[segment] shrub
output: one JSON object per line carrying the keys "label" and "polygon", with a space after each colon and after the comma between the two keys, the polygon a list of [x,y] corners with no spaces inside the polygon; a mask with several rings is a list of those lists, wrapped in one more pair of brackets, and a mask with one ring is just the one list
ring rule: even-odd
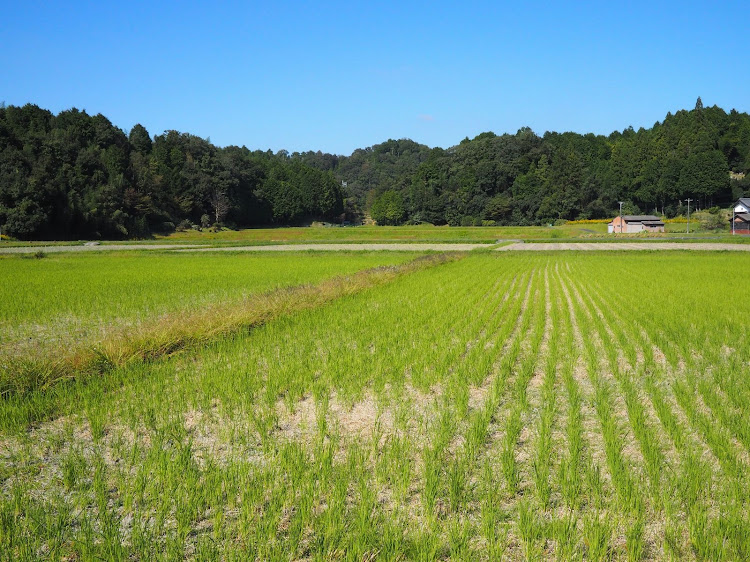
{"label": "shrub", "polygon": [[709,211],[699,211],[693,214],[693,218],[700,224],[703,229],[708,230],[716,230],[725,226],[725,222],[723,216],[720,214]]}

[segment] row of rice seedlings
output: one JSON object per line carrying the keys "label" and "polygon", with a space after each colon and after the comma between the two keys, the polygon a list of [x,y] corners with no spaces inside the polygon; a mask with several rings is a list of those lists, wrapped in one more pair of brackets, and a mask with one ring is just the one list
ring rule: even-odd
{"label": "row of rice seedlings", "polygon": [[[481,407],[474,412],[468,421],[462,448],[457,453],[447,475],[448,500],[450,505],[460,507],[462,512],[471,509],[467,502],[474,506],[478,506],[485,549],[490,559],[500,558],[508,545],[509,524],[503,515],[492,458],[486,455],[480,468],[476,466],[479,456],[487,451],[485,445],[502,400],[508,400],[511,404],[515,395],[506,398],[509,392],[517,390],[516,384],[508,384],[518,373],[523,362],[522,338],[529,330],[531,321],[539,316],[532,312],[534,307],[541,307],[537,285],[539,277],[535,269],[530,277],[519,284],[526,287],[523,302],[518,299],[498,331],[494,332],[490,339],[498,342],[493,348],[493,365],[491,369],[495,374],[487,396]],[[531,345],[526,354],[534,354]],[[467,487],[473,482],[477,482],[471,488]]]}
{"label": "row of rice seedlings", "polygon": [[731,400],[725,399],[724,395],[718,392],[713,379],[709,380],[701,377],[697,382],[698,391],[704,402],[710,409],[716,420],[729,430],[732,436],[740,442],[746,451],[750,451],[750,421],[744,409],[737,409],[731,405]]}
{"label": "row of rice seedlings", "polygon": [[[459,511],[465,500],[469,473],[486,435],[487,431],[501,394],[505,387],[504,383],[520,350],[520,338],[524,331],[522,323],[514,320],[520,318],[533,290],[534,280],[533,274],[523,293],[519,291],[504,302],[501,308],[505,310],[505,314],[498,314],[496,318],[504,320],[498,332],[499,326],[491,325],[484,327],[491,337],[495,337],[500,345],[495,346],[491,353],[469,353],[467,357],[476,365],[473,369],[470,363],[464,362],[451,375],[446,390],[449,395],[455,396],[459,411],[451,418],[454,422],[462,420],[468,412],[466,405],[468,398],[467,390],[471,380],[484,377],[470,376],[478,368],[486,369],[486,373],[497,372],[490,388],[489,395],[482,406],[472,414],[466,424],[463,447],[449,462],[449,468],[444,471],[446,449],[450,442],[444,429],[441,433],[442,438],[431,439],[433,445],[425,450],[425,492],[429,507],[433,506],[438,492],[444,488],[447,493],[447,505],[452,512]],[[511,351],[502,356],[501,361],[507,368],[492,368],[496,358],[504,349]]]}
{"label": "row of rice seedlings", "polygon": [[727,475],[740,481],[745,477],[746,467],[737,454],[729,436],[724,428],[715,423],[714,419],[700,409],[695,391],[689,384],[682,380],[676,380],[672,386],[676,400],[693,426],[700,434],[712,451],[723,469]]}
{"label": "row of rice seedlings", "polygon": [[[562,500],[568,509],[564,514],[551,522],[551,536],[554,540],[557,559],[580,559],[586,556],[590,558],[608,559],[613,553],[610,548],[614,531],[614,522],[608,523],[599,514],[611,501],[606,489],[606,483],[599,467],[593,459],[584,437],[583,409],[585,397],[574,374],[575,366],[583,360],[583,344],[579,345],[575,338],[576,331],[582,342],[585,338],[577,317],[569,291],[563,282],[562,277],[557,267],[554,283],[558,307],[566,311],[562,318],[560,331],[563,353],[561,368],[561,374],[567,405],[565,435],[568,446],[566,454],[561,460],[556,479],[558,483]],[[585,515],[585,520],[581,521],[581,515]],[[591,509],[596,515],[590,515]]]}
{"label": "row of rice seedlings", "polygon": [[[501,396],[506,390],[505,379],[509,371],[501,371],[494,358],[504,349],[520,350],[520,313],[528,299],[532,286],[527,285],[526,297],[522,298],[523,293],[517,292],[505,299],[488,323],[483,327],[484,339],[497,341],[500,345],[491,346],[488,354],[484,345],[476,345],[469,350],[451,372],[446,382],[443,396],[453,397],[451,401],[443,398],[443,413],[438,424],[434,425],[428,441],[430,445],[423,449],[421,461],[422,467],[422,480],[421,497],[424,511],[429,527],[437,524],[434,514],[458,514],[466,509],[468,499],[471,495],[471,483],[469,477],[472,467],[486,437],[489,425]],[[470,525],[451,515],[442,526],[445,531],[451,554],[465,553]],[[465,407],[466,391],[472,380],[484,380],[487,373],[497,373],[491,380],[489,390],[482,405],[470,412]],[[450,452],[449,446],[456,441],[456,432],[462,427],[462,445],[456,452]],[[493,531],[490,539],[494,549],[498,548],[499,542]],[[502,362],[508,361],[508,356],[504,354]],[[492,305],[491,300],[482,306]]]}
{"label": "row of rice seedlings", "polygon": [[550,468],[553,443],[552,434],[553,424],[556,412],[556,401],[555,388],[558,357],[557,353],[558,337],[556,317],[553,312],[552,324],[552,331],[549,342],[549,347],[544,378],[541,390],[542,402],[539,414],[535,447],[532,466],[535,491],[542,506],[547,506],[550,501],[551,492],[550,481]]}
{"label": "row of rice seedlings", "polygon": [[[636,365],[638,353],[637,348],[625,333],[624,324],[617,320],[605,324],[605,320],[597,314],[591,315],[601,342],[618,341],[618,346],[609,345],[605,347],[609,365],[624,400],[631,429],[639,445],[644,461],[644,467],[651,486],[651,496],[657,507],[665,491],[662,487],[662,470],[666,460],[659,441],[650,426],[645,409],[633,378],[642,376],[643,372]],[[601,310],[602,301],[596,298],[579,284],[578,292],[586,297],[593,308]],[[618,349],[626,353],[631,369],[630,374],[621,370]]]}
{"label": "row of rice seedlings", "polygon": [[[729,542],[725,529],[717,534],[715,530],[720,521],[708,518],[708,506],[711,477],[709,469],[704,462],[700,461],[692,447],[686,447],[686,442],[676,420],[658,391],[651,375],[647,379],[647,387],[658,414],[677,447],[682,451],[683,457],[679,473],[667,471],[664,475],[668,489],[674,490],[687,515],[686,525],[689,536],[691,548],[699,558],[724,558],[728,552],[725,547]],[[715,393],[705,380],[692,376],[689,368],[686,380],[678,381],[678,392],[682,393],[684,401],[687,388],[684,384],[691,380],[695,381],[707,404],[716,412],[725,406],[717,398]],[[701,365],[721,364],[725,361],[716,353],[717,345],[709,345],[703,351],[703,357],[699,359]],[[724,503],[723,497],[727,493],[732,497],[739,493],[742,498],[745,493],[734,491],[736,486],[730,481],[726,492],[722,492],[717,499]],[[680,552],[680,541],[671,539],[667,535],[667,547],[674,552]],[[726,421],[725,425],[732,427],[738,432],[742,431],[740,423]],[[729,411],[717,415],[717,421],[729,420]],[[742,552],[742,541],[733,541],[737,549]],[[693,366],[698,365],[694,356],[688,362]],[[611,323],[616,329],[620,326],[619,320]],[[655,366],[647,360],[647,365],[650,370]],[[706,532],[710,526],[714,532]],[[636,334],[644,333],[636,330]]]}
{"label": "row of rice seedlings", "polygon": [[[534,370],[538,357],[537,352],[541,344],[545,331],[543,292],[539,288],[539,275],[537,275],[531,284],[533,308],[527,309],[521,321],[520,333],[528,333],[530,328],[528,352],[519,365],[513,384],[513,393],[510,401],[511,409],[505,420],[505,430],[502,442],[500,456],[500,463],[508,494],[512,496],[517,493],[520,482],[520,476],[516,454],[516,449],[523,427],[523,414],[529,406],[527,391],[528,384],[534,374]],[[519,342],[516,347],[512,348],[507,360],[500,368],[511,369],[515,362],[515,358],[521,351]]]}
{"label": "row of rice seedlings", "polygon": [[[663,470],[668,464],[661,445],[652,428],[641,397],[636,386],[635,377],[641,378],[645,376],[644,365],[630,374],[620,371],[617,354],[610,351],[608,355],[610,365],[624,399],[631,427],[642,452],[646,474],[651,485],[651,497],[655,508],[660,508],[667,501],[667,514],[671,513],[669,505],[675,493],[682,506],[690,506],[690,499],[682,492],[685,488],[679,481],[685,475]],[[620,349],[626,352],[630,361],[634,361],[640,351],[625,333],[623,326],[628,326],[630,335],[634,332],[632,322],[628,325],[612,314],[606,326],[603,319],[599,318],[598,328],[601,339],[614,338],[618,341]],[[643,533],[644,515],[637,516],[627,531],[627,551],[630,559],[637,559],[644,551]],[[588,295],[594,307],[601,307],[603,297]],[[581,293],[586,293],[585,288],[579,287]],[[661,408],[668,407],[662,401]],[[673,418],[669,418],[673,424],[677,423]],[[636,333],[642,333],[636,329]]]}
{"label": "row of rice seedlings", "polygon": [[[497,374],[488,398],[481,411],[476,413],[464,446],[464,458],[468,459],[466,470],[476,473],[475,479],[482,484],[474,489],[474,505],[479,505],[484,543],[490,559],[500,558],[509,545],[510,520],[502,506],[505,501],[497,484],[498,475],[495,469],[495,463],[498,457],[485,447],[481,451],[475,443],[486,443],[490,433],[493,420],[498,416],[498,409],[504,401],[511,409],[500,426],[505,432],[500,443],[499,468],[506,481],[506,495],[513,495],[520,480],[516,457],[508,454],[510,439],[507,434],[510,430],[515,438],[512,449],[514,453],[523,426],[513,422],[514,419],[520,421],[522,412],[518,408],[519,403],[529,404],[524,398],[528,382],[533,374],[533,361],[537,360],[545,325],[543,314],[545,310],[545,301],[542,287],[545,281],[537,269],[527,287],[523,310],[518,312],[513,323],[514,340],[507,342],[496,366]],[[480,466],[476,465],[480,452],[485,459]],[[528,346],[521,345],[524,336],[530,339]]]}
{"label": "row of rice seedlings", "polygon": [[721,390],[725,399],[734,407],[737,412],[744,413],[750,408],[750,386],[743,371],[745,364],[744,358],[737,352],[733,353],[722,362],[715,364],[715,368],[711,372],[711,377],[716,388]]}
{"label": "row of rice seedlings", "polygon": [[[522,304],[519,300],[507,316],[502,331],[492,333],[499,345],[495,346],[496,353],[490,356],[496,365],[491,369],[497,373],[490,388],[487,398],[481,408],[475,413],[465,437],[464,448],[464,454],[470,463],[476,459],[488,434],[490,424],[500,404],[503,394],[511,390],[506,383],[511,376],[522,352],[521,345],[523,335],[528,332],[529,324],[533,316],[530,310],[530,304],[537,300],[539,295],[535,286],[538,275],[528,280],[526,295]],[[500,362],[496,364],[496,356],[502,349],[506,353],[500,354]],[[514,339],[507,340],[508,336]],[[529,353],[534,353],[530,348]],[[489,354],[484,353],[485,358]]]}
{"label": "row of rice seedlings", "polygon": [[[574,367],[580,356],[573,337],[573,329],[568,316],[564,315],[560,320],[563,327],[562,347],[566,352],[563,358],[561,368],[561,377],[565,390],[565,396],[567,404],[565,434],[567,445],[567,454],[561,458],[559,469],[559,485],[562,498],[564,502],[569,508],[574,509],[578,507],[584,491],[584,484],[582,480],[582,464],[585,454],[583,421],[582,414],[582,393],[573,375]],[[560,280],[555,278],[555,286],[558,302],[557,308],[561,307],[562,291],[559,287]]]}
{"label": "row of rice seedlings", "polygon": [[[537,559],[553,552],[557,560],[570,560],[582,558],[589,536],[579,536],[586,528],[579,528],[580,520],[575,508],[580,505],[585,492],[582,475],[592,470],[589,464],[582,464],[585,458],[580,390],[573,376],[573,366],[577,357],[572,327],[565,323],[562,312],[563,302],[556,266],[553,275],[548,278],[546,296],[548,303],[547,313],[549,317],[547,344],[548,352],[544,366],[535,440],[530,456],[535,502],[528,495],[518,503],[517,526],[522,545],[522,554],[527,559]],[[567,417],[560,449],[567,442],[567,448],[559,454],[560,461],[556,471],[552,472],[553,428],[557,414],[558,392],[566,392]],[[574,509],[558,510],[560,502]]]}
{"label": "row of rice seedlings", "polygon": [[600,374],[601,363],[598,351],[593,338],[595,331],[592,318],[578,298],[573,298],[573,305],[582,333],[587,334],[583,339],[584,353],[586,359],[587,373],[594,390],[594,406],[600,425],[605,447],[605,454],[611,479],[619,500],[619,507],[630,513],[640,513],[643,508],[642,498],[639,492],[639,487],[635,481],[622,454],[623,444],[622,436],[624,432],[617,421],[613,405],[613,396],[610,384]]}

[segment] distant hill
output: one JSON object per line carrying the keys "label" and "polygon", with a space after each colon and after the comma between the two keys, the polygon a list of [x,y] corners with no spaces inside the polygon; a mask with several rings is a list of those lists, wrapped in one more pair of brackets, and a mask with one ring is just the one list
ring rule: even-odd
{"label": "distant hill", "polygon": [[622,200],[627,213],[651,212],[672,216],[682,212],[682,201],[689,196],[702,208],[728,205],[732,200],[750,193],[750,115],[713,107],[704,108],[700,98],[692,111],[681,110],[648,129],[627,129],[607,135],[546,132],[542,137],[526,127],[513,134],[483,133],[447,149],[427,147],[407,139],[391,140],[343,156],[316,152],[295,153],[254,151],[234,146],[220,148],[192,134],[169,131],[153,137],[139,124],[126,134],[105,117],[71,109],[57,115],[33,105],[0,107],[0,224],[3,232],[23,239],[118,238],[147,236],[151,232],[220,224],[242,227],[282,224],[305,224],[313,220],[355,220],[368,213],[381,224],[417,223],[522,225],[611,216]]}

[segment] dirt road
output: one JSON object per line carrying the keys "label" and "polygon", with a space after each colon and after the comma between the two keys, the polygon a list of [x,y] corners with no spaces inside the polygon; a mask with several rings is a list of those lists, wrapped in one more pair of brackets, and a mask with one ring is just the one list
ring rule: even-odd
{"label": "dirt road", "polygon": [[442,252],[453,251],[469,251],[479,248],[488,248],[493,246],[488,244],[475,244],[461,243],[451,244],[429,243],[364,243],[360,244],[303,244],[248,246],[236,247],[216,247],[212,248],[202,247],[198,249],[180,250],[193,252],[198,251],[310,251],[376,251],[380,250],[389,251],[410,251],[414,252],[427,251],[438,251]]}
{"label": "dirt road", "polygon": [[715,251],[735,251],[746,252],[750,251],[750,244],[706,243],[647,242],[599,243],[564,243],[517,243],[497,248],[497,251],[558,251],[563,250],[586,251],[609,251],[658,250],[692,250]]}
{"label": "dirt road", "polygon": [[32,254],[40,251],[46,253],[75,252],[118,251],[127,250],[159,250],[182,249],[198,247],[203,247],[199,245],[183,244],[124,244],[102,245],[95,245],[87,246],[83,244],[79,245],[32,246],[6,247],[0,246],[0,254]]}
{"label": "dirt road", "polygon": [[[184,252],[284,252],[307,251],[405,251],[416,252],[435,251],[439,252],[462,251],[469,251],[480,248],[492,248],[494,244],[466,243],[447,244],[443,243],[349,243],[322,244],[311,243],[305,244],[238,246],[212,246],[189,244],[121,244],[88,246],[76,245],[5,247],[0,246],[0,254],[32,254],[40,251],[46,253],[145,250],[172,250]],[[750,252],[750,244],[706,243],[649,242],[595,243],[573,242],[547,243],[516,243],[495,248],[496,251],[594,251],[681,250],[725,251]]]}

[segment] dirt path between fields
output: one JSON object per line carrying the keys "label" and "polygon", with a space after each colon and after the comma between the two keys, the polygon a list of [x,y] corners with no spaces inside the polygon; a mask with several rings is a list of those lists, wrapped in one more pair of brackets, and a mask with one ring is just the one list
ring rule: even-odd
{"label": "dirt path between fields", "polygon": [[[31,254],[39,252],[47,253],[145,250],[172,250],[184,252],[283,252],[306,251],[399,251],[422,252],[428,251],[445,252],[455,251],[463,252],[481,248],[492,248],[495,244],[475,243],[333,243],[327,244],[309,243],[307,244],[287,244],[243,246],[209,246],[198,244],[135,244],[38,246],[0,247],[0,254]],[[689,250],[750,252],[750,244],[712,243],[645,242],[599,243],[570,242],[550,243],[526,243],[516,242],[495,248],[495,251],[556,251],[571,250],[578,251]]]}
{"label": "dirt path between fields", "polygon": [[4,248],[0,246],[0,254],[31,254],[39,252],[48,253],[73,252],[118,251],[129,250],[160,250],[183,249],[201,247],[201,245],[185,244],[124,244],[102,245],[82,245],[31,246],[26,246],[10,247]]}
{"label": "dirt path between fields", "polygon": [[496,251],[550,251],[573,250],[577,251],[648,250],[693,250],[716,251],[731,251],[750,252],[750,244],[712,243],[687,243],[665,242],[637,242],[607,243],[517,243],[497,248]]}
{"label": "dirt path between fields", "polygon": [[365,243],[359,244],[355,243],[315,244],[266,245],[233,247],[220,247],[179,250],[183,251],[276,251],[351,251],[411,251],[415,252],[426,251],[437,251],[441,252],[452,251],[469,251],[480,248],[491,248],[493,244],[465,243],[446,244],[436,243]]}

